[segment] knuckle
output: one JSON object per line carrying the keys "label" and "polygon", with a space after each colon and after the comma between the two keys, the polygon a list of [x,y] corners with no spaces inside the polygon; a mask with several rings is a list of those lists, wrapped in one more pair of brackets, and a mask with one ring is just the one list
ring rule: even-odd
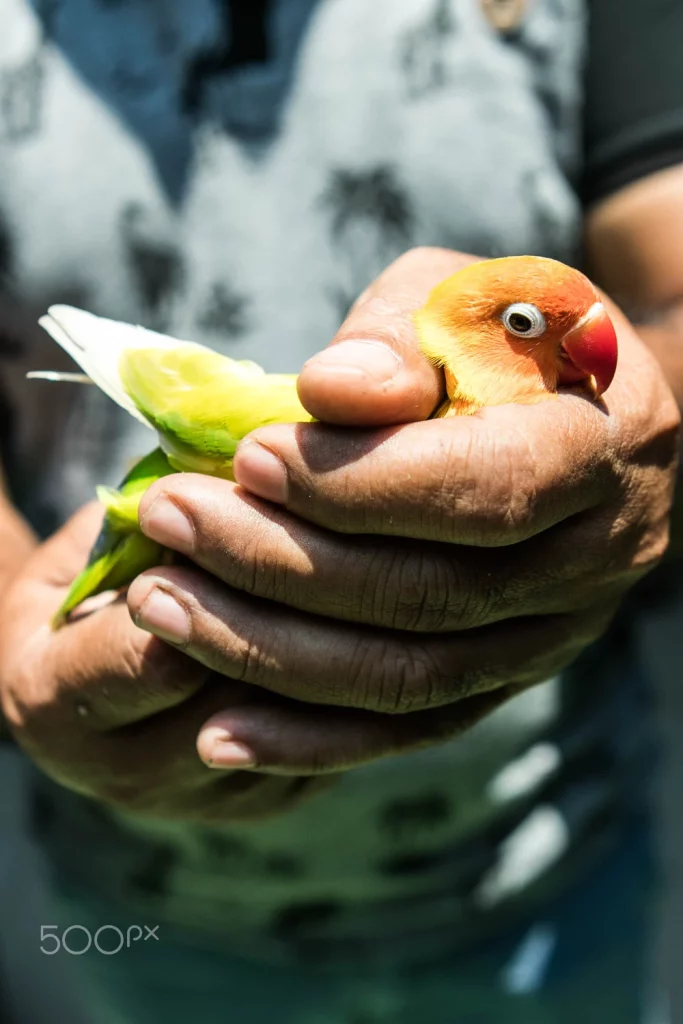
{"label": "knuckle", "polygon": [[251,682],[258,683],[263,675],[263,666],[264,660],[259,647],[249,636],[242,638],[241,642],[237,651],[237,662],[234,674],[235,680],[239,682]]}
{"label": "knuckle", "polygon": [[268,600],[285,600],[288,587],[288,566],[285,560],[277,557],[271,545],[256,534],[247,548],[239,553],[238,557],[231,560],[230,581],[235,588]]}
{"label": "knuckle", "polygon": [[414,631],[437,632],[452,625],[451,593],[453,593],[452,580],[445,564],[425,551],[417,555],[412,564],[404,563],[399,569],[395,591],[399,600],[396,627]]}
{"label": "knuckle", "polygon": [[406,251],[387,267],[358,300],[355,309],[362,311],[373,298],[389,293],[398,303],[404,315],[410,310],[415,308],[417,302],[425,298],[424,291],[449,275],[469,261],[469,258],[455,253],[451,250],[434,246],[417,246]]}
{"label": "knuckle", "polygon": [[615,445],[627,466],[653,469],[666,476],[678,460],[681,425],[681,414],[674,396],[654,358],[648,352],[647,359],[655,371],[642,373],[633,379],[629,393],[629,398],[624,417],[615,423],[615,428],[622,430]]}
{"label": "knuckle", "polygon": [[354,706],[386,714],[405,714],[413,711],[426,709],[442,702],[441,670],[425,644],[397,643],[388,639],[383,642],[368,645],[361,650],[356,660],[356,670],[351,681],[352,702]]}
{"label": "knuckle", "polygon": [[384,295],[367,294],[362,302],[357,303],[352,313],[337,334],[335,341],[355,340],[360,336],[366,336],[392,344],[401,344],[406,342],[412,328],[412,323],[407,310],[402,306],[398,295],[394,298],[388,298]]}
{"label": "knuckle", "polygon": [[502,529],[502,535],[513,541],[527,534],[533,517],[538,495],[538,469],[535,457],[527,442],[511,446],[499,446],[499,460],[489,478],[489,492],[488,496],[491,517],[494,524]]}
{"label": "knuckle", "polygon": [[537,468],[535,458],[527,443],[499,439],[487,432],[472,432],[464,449],[458,436],[447,449],[443,463],[441,488],[445,500],[442,511],[444,533],[456,539],[461,532],[463,518],[466,517],[473,534],[473,541],[486,545],[512,543],[528,534],[538,497]]}
{"label": "knuckle", "polygon": [[291,538],[283,539],[284,543],[278,543],[279,538],[256,536],[253,540],[241,577],[235,584],[238,588],[263,599],[287,605],[295,605],[310,577],[310,563],[302,548],[291,546]]}
{"label": "knuckle", "polygon": [[649,507],[643,507],[637,502],[630,502],[614,517],[605,533],[602,556],[598,555],[595,570],[596,579],[603,582],[612,583],[622,590],[626,590],[658,565],[667,550],[669,542],[669,520],[668,509],[655,516]]}
{"label": "knuckle", "polygon": [[376,318],[380,323],[402,315],[402,311],[395,301],[390,300],[384,296],[366,294],[365,298],[358,310],[358,319],[361,315],[370,318]]}
{"label": "knuckle", "polygon": [[492,597],[491,587],[484,593],[480,580],[477,586],[473,586],[466,567],[443,546],[426,543],[422,546],[407,550],[396,549],[381,587],[376,587],[375,623],[412,632],[439,633],[449,630],[463,629],[480,623],[487,617]]}
{"label": "knuckle", "polygon": [[360,609],[371,625],[386,625],[392,628],[401,628],[401,619],[400,606],[402,587],[400,580],[402,571],[403,559],[398,547],[384,548],[365,545],[363,551],[362,572],[359,573],[356,600],[352,598],[351,608],[355,606]]}
{"label": "knuckle", "polygon": [[[294,674],[294,659],[290,656],[292,640],[287,630],[272,620],[264,620],[258,629],[258,636],[254,628],[236,629],[230,642],[229,661],[229,677],[235,681],[268,686],[273,675],[283,678]],[[225,671],[225,664],[218,665],[218,671]],[[219,642],[218,648],[225,646]]]}
{"label": "knuckle", "polygon": [[637,579],[655,569],[664,556],[669,546],[670,536],[669,517],[644,533],[631,559],[630,569]]}
{"label": "knuckle", "polygon": [[675,455],[677,455],[681,430],[681,412],[672,392],[667,387],[659,402],[659,434]]}

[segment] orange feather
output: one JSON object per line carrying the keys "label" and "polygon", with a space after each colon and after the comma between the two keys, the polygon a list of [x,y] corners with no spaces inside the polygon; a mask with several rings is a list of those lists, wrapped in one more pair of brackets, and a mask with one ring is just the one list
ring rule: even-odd
{"label": "orange feather", "polygon": [[[559,262],[541,257],[520,256],[473,263],[438,285],[431,293],[425,306],[414,315],[422,352],[444,369],[448,399],[436,415],[472,414],[482,407],[510,403],[533,403],[554,397],[561,379],[563,363],[562,340],[601,299],[596,289],[582,273]],[[507,330],[502,319],[505,309],[515,303],[532,303],[545,317],[546,329],[542,336],[533,338],[516,337]]]}

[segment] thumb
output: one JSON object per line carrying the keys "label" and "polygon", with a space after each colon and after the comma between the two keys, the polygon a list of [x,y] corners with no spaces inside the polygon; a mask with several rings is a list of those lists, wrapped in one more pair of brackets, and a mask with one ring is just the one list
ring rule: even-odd
{"label": "thumb", "polygon": [[423,305],[434,286],[475,259],[471,256],[436,248],[419,248],[406,253],[381,274],[359,299],[329,347],[310,359],[303,367],[298,379],[299,396],[306,409],[319,420],[332,424],[367,427],[413,422],[429,418],[443,396],[443,375],[419,350],[413,319],[413,313]]}

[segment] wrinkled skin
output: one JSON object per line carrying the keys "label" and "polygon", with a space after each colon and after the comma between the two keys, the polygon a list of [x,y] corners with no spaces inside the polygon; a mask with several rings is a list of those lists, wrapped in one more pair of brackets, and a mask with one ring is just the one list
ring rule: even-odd
{"label": "wrinkled skin", "polygon": [[[576,392],[533,406],[491,408],[473,417],[424,422],[442,397],[442,376],[418,353],[410,315],[434,285],[469,259],[443,250],[415,250],[396,262],[359,301],[332,345],[355,339],[381,343],[328,350],[324,361],[311,360],[300,374],[300,398],[324,424],[263,427],[242,444],[234,464],[238,484],[188,474],[166,478],[151,487],[140,508],[143,532],[189,559],[181,565],[149,571],[132,583],[127,607],[120,601],[51,635],[46,625],[98,529],[90,509],[35,554],[4,599],[0,662],[4,710],[18,739],[44,768],[65,783],[124,809],[175,817],[221,821],[284,810],[320,781],[313,778],[455,735],[523,689],[561,669],[606,628],[623,594],[663,555],[677,451],[678,411],[661,371],[623,316],[610,307],[619,334],[620,360],[615,382],[598,405]],[[250,771],[209,772],[194,750],[198,730],[198,753],[215,767]],[[391,376],[379,380],[383,355]]]}

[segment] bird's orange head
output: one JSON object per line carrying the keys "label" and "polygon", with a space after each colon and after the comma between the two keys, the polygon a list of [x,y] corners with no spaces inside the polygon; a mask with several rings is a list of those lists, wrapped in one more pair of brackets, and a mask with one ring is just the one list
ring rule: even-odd
{"label": "bird's orange head", "polygon": [[473,263],[438,285],[415,318],[422,351],[445,370],[448,394],[452,412],[468,413],[484,406],[513,402],[532,403],[551,396],[562,386],[583,384],[594,398],[610,387],[617,365],[617,341],[614,327],[594,286],[582,273],[556,261],[540,257],[520,256]]}

